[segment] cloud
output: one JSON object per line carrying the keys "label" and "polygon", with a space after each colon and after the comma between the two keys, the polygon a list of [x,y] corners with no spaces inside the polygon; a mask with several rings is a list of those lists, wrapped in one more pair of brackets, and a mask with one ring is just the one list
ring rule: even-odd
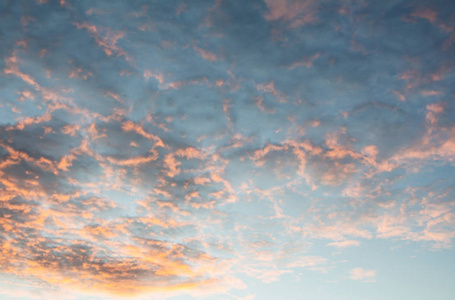
{"label": "cloud", "polygon": [[117,46],[117,41],[125,37],[125,32],[119,31],[113,31],[108,28],[101,28],[84,22],[82,23],[73,23],[79,29],[83,29],[87,30],[95,40],[98,45],[103,48],[104,52],[109,56],[113,54],[122,55],[128,60],[129,59],[127,53],[121,48]]}
{"label": "cloud", "polygon": [[164,82],[163,74],[161,73],[155,74],[153,73],[149,70],[145,70],[143,75],[146,81],[153,77],[154,78],[161,84],[165,83]]}
{"label": "cloud", "polygon": [[216,54],[210,52],[202,49],[196,46],[193,46],[194,50],[198,52],[202,57],[204,59],[210,61],[216,61],[218,59],[216,55]]}
{"label": "cloud", "polygon": [[292,63],[290,67],[288,68],[291,70],[297,67],[303,67],[308,68],[312,66],[314,61],[321,56],[317,53],[312,56],[308,58],[303,59],[303,60]]}
{"label": "cloud", "polygon": [[432,10],[429,8],[419,8],[411,13],[411,16],[416,17],[422,18],[427,20],[432,23],[434,23],[437,19],[437,12]]}
{"label": "cloud", "polygon": [[8,75],[9,74],[11,74],[21,78],[24,81],[30,85],[32,85],[35,89],[39,89],[39,86],[33,78],[33,77],[20,71],[17,64],[18,62],[18,58],[14,53],[12,57],[5,58],[5,64],[4,73]]}
{"label": "cloud", "polygon": [[[376,271],[354,267],[351,254],[360,253],[382,238],[394,248],[406,244],[402,251],[449,251],[455,238],[454,197],[455,140],[453,62],[450,46],[454,31],[448,11],[454,6],[445,1],[426,7],[412,7],[405,3],[362,2],[346,5],[328,1],[267,0],[263,2],[239,1],[201,1],[196,5],[166,2],[140,4],[126,1],[68,2],[12,2],[5,7],[0,23],[2,38],[0,120],[0,235],[2,276],[13,283],[7,293],[13,288],[28,298],[28,291],[41,298],[113,298],[125,296],[165,298],[174,297],[260,297],[270,282],[283,287],[300,280],[313,285],[313,271],[322,282],[330,282],[343,260],[354,286],[376,280]],[[282,298],[292,298],[291,290],[280,290]],[[435,289],[430,280],[425,288]],[[330,251],[338,257],[322,255]]]}
{"label": "cloud", "polygon": [[332,246],[338,248],[356,247],[360,245],[360,243],[359,241],[349,240],[344,240],[346,241],[333,242],[328,244],[328,246]]}
{"label": "cloud", "polygon": [[349,276],[352,280],[356,280],[364,282],[375,282],[376,272],[375,270],[368,270],[360,268],[355,268],[350,271],[350,275]]}
{"label": "cloud", "polygon": [[286,0],[266,0],[266,3],[269,10],[264,16],[266,20],[270,21],[274,21],[281,20],[288,22],[290,27],[293,28],[316,22],[318,19],[316,15],[317,10],[313,1],[309,0],[304,1]]}

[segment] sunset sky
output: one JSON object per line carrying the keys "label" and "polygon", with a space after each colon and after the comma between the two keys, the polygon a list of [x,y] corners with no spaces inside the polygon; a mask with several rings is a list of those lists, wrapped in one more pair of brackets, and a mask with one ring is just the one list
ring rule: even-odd
{"label": "sunset sky", "polygon": [[455,290],[455,1],[440,1],[380,0],[376,1],[260,0],[188,0],[178,1],[0,0],[0,299],[197,299],[250,300],[254,299],[357,300],[452,300]]}

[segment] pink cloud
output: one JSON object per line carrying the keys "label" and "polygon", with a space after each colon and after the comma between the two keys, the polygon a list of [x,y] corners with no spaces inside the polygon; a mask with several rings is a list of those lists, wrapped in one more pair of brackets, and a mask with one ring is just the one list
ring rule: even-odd
{"label": "pink cloud", "polygon": [[422,18],[427,20],[432,23],[434,23],[437,19],[437,13],[434,11],[428,8],[420,8],[411,13],[411,16],[416,17]]}
{"label": "pink cloud", "polygon": [[296,62],[295,62],[288,68],[291,69],[291,70],[297,67],[303,67],[308,68],[312,66],[314,61],[320,56],[319,53],[317,53],[312,56],[307,58],[304,58],[303,60]]}
{"label": "pink cloud", "polygon": [[360,243],[359,241],[351,240],[347,240],[343,241],[333,242],[326,245],[334,247],[339,248],[356,247],[360,245]]}
{"label": "pink cloud", "polygon": [[205,154],[199,150],[193,147],[188,147],[186,148],[177,150],[175,153],[175,155],[182,157],[186,157],[187,159],[196,158],[203,159],[205,158]]}
{"label": "pink cloud", "polygon": [[193,46],[193,49],[199,53],[202,57],[203,58],[207,60],[212,62],[217,60],[217,56],[215,54],[200,48],[196,46]]}
{"label": "pink cloud", "polygon": [[260,162],[263,160],[269,152],[285,150],[287,147],[272,145],[274,144],[268,144],[262,149],[257,150],[253,152],[253,153],[250,157],[251,159],[256,161],[260,161],[259,163],[262,165],[265,161]]}
{"label": "pink cloud", "polygon": [[69,78],[84,78],[82,79],[87,80],[87,78],[93,75],[92,73],[88,71],[84,72],[85,71],[81,68],[76,68],[78,69],[72,70],[70,71]]}
{"label": "pink cloud", "polygon": [[405,95],[397,91],[392,92],[395,94],[393,95],[396,95],[400,101],[405,101],[406,99]]}
{"label": "pink cloud", "polygon": [[188,5],[186,4],[188,3],[183,3],[177,7],[177,12],[176,10],[177,15],[179,15],[185,11],[186,11]]}
{"label": "pink cloud", "polygon": [[316,4],[311,0],[300,1],[298,0],[265,0],[268,8],[268,12],[266,12],[264,16],[267,21],[273,21],[282,20],[288,22],[290,28],[294,28],[308,24],[314,23],[318,20],[316,14],[317,13]]}
{"label": "pink cloud", "polygon": [[434,90],[423,90],[421,93],[422,95],[426,97],[427,96],[435,96],[439,94],[439,92]]}
{"label": "pink cloud", "polygon": [[273,81],[272,81],[267,84],[260,84],[256,85],[257,90],[260,91],[269,93],[273,95],[277,98],[280,103],[284,103],[286,102],[286,98],[284,93],[276,89]]}
{"label": "pink cloud", "polygon": [[349,276],[352,280],[356,280],[366,282],[375,282],[376,272],[375,270],[368,270],[360,268],[355,268],[350,271]]}
{"label": "pink cloud", "polygon": [[444,110],[444,103],[440,102],[438,103],[428,104],[426,108],[427,108],[427,110],[437,114],[442,113]]}
{"label": "pink cloud", "polygon": [[143,74],[144,77],[147,82],[151,77],[155,78],[161,84],[163,84],[164,80],[164,77],[162,73],[153,73],[149,70],[145,70]]}

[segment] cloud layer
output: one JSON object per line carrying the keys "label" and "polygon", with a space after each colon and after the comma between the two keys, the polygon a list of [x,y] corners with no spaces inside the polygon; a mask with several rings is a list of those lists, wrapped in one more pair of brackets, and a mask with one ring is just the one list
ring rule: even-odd
{"label": "cloud layer", "polygon": [[437,250],[451,253],[455,234],[454,184],[455,158],[454,54],[455,22],[451,1],[425,1],[351,2],[280,0],[252,1],[133,1],[47,1],[6,2],[0,5],[2,43],[0,69],[0,267],[5,297],[101,297],[201,297],[254,298],[260,291],[251,279],[266,285],[302,277],[307,270],[316,276],[334,276],[323,280],[376,282],[380,273],[352,258],[346,265],[338,256],[386,241],[395,246],[412,245],[424,252]]}

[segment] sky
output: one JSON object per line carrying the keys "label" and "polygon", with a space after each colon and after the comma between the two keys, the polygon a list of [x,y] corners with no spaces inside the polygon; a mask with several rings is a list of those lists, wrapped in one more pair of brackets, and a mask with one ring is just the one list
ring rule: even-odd
{"label": "sky", "polygon": [[455,70],[455,2],[448,0],[425,1],[395,0],[372,1],[292,0],[188,0],[148,1],[2,0],[0,6],[0,299],[212,299],[235,300],[269,299],[362,300],[450,300],[455,293]]}

